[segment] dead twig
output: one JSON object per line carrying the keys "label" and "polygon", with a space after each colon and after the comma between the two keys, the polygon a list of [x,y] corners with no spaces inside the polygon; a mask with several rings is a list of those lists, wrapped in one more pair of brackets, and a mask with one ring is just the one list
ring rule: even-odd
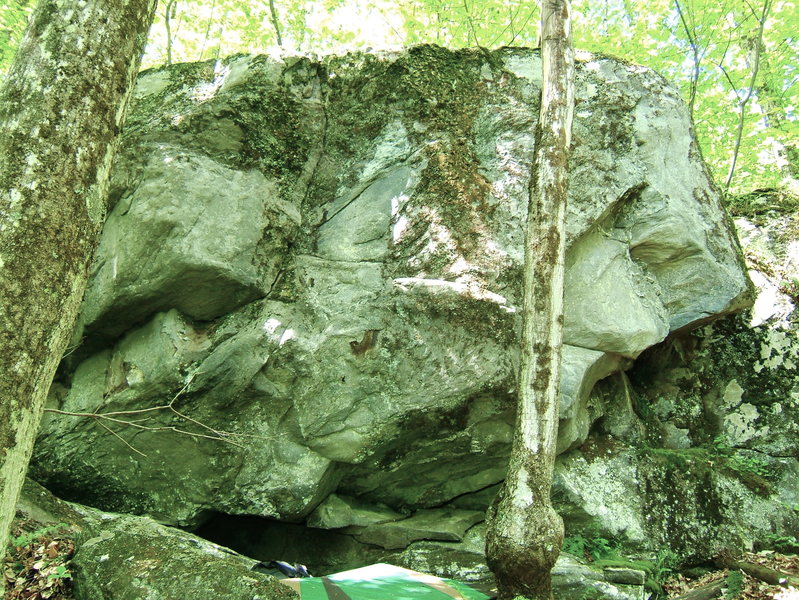
{"label": "dead twig", "polygon": [[[93,419],[102,427],[117,438],[130,449],[143,457],[148,457],[145,453],[136,448],[108,425],[111,423],[149,432],[163,432],[167,431],[194,438],[211,440],[224,442],[240,448],[246,447],[233,440],[237,438],[259,436],[230,432],[217,429],[187,415],[175,408],[174,404],[189,388],[198,372],[193,372],[185,384],[172,398],[169,403],[153,407],[119,411],[99,412],[100,406],[93,412],[82,412],[68,411],[52,408],[46,408],[45,412],[72,417]],[[173,425],[143,425],[154,413],[168,412],[185,421],[208,432],[204,433],[193,432]],[[132,419],[125,417],[135,417],[140,415],[147,415],[142,418]]]}

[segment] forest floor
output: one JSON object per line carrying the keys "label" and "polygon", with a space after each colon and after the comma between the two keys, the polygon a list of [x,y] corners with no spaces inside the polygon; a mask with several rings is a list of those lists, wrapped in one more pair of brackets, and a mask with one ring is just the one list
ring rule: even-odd
{"label": "forest floor", "polygon": [[[665,582],[664,587],[668,599],[688,599],[719,598],[745,600],[799,600],[799,588],[785,584],[777,586],[738,569],[723,569],[709,572],[699,577],[690,578],[682,574],[677,574]],[[740,560],[748,564],[757,565],[786,575],[786,579],[799,578],[799,554],[783,554],[773,551],[762,551],[757,553],[745,553]]]}
{"label": "forest floor", "polygon": [[[744,600],[799,600],[799,555],[768,550],[755,553],[746,553],[735,558],[735,566],[744,567],[710,571],[690,577],[685,574],[675,574],[662,584],[666,596],[659,596],[663,600],[708,600],[716,598]],[[5,600],[72,600],[69,560],[76,548],[67,532],[57,526],[34,530],[32,526],[24,522],[15,529],[3,567],[6,590]],[[777,584],[779,580],[784,580],[782,585]]]}

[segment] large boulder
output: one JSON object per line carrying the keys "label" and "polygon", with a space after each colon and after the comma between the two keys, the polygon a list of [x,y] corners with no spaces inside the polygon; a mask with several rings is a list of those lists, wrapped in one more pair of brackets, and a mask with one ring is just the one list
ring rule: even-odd
{"label": "large boulder", "polygon": [[[312,573],[329,573],[371,563],[384,562],[464,582],[491,595],[496,593],[495,581],[485,562],[485,523],[477,524],[458,536],[457,540],[440,530],[430,540],[410,542],[404,549],[393,549],[358,541],[351,530],[328,530],[248,517],[218,516],[200,529],[202,535],[256,557],[282,556],[293,562],[307,561]],[[556,598],[560,600],[578,600],[594,597],[612,600],[645,600],[650,596],[644,584],[647,574],[640,569],[647,566],[647,562],[628,563],[618,560],[612,565],[593,564],[563,551],[552,572],[552,582]],[[439,526],[450,527],[439,520]]]}
{"label": "large boulder", "polygon": [[[32,467],[35,476],[65,496],[106,509],[148,514],[167,524],[197,525],[213,513],[252,515],[301,522],[333,492],[383,510],[409,514],[492,486],[504,477],[513,426],[525,215],[540,88],[540,56],[533,50],[457,51],[425,46],[398,53],[278,60],[247,56],[149,71],[140,77],[111,188],[110,212],[74,342],[51,396],[51,407],[62,410],[44,420]],[[604,57],[582,54],[578,62],[567,238],[566,312],[559,451],[582,445],[595,422],[609,411],[594,385],[667,337],[748,304],[749,288],[739,249],[697,149],[687,110],[674,90],[654,72]],[[372,524],[358,534],[371,540],[388,535]],[[386,541],[419,539],[407,529]]]}
{"label": "large boulder", "polygon": [[[223,598],[227,600],[290,600],[299,596],[274,577],[252,569],[259,562],[188,533],[158,524],[150,518],[107,513],[88,507],[62,501],[34,482],[27,480],[17,507],[17,523],[26,530],[45,534],[56,529],[61,537],[71,538],[75,554],[65,557],[72,582],[72,596],[77,600],[160,600]],[[43,563],[55,557],[45,554]]]}

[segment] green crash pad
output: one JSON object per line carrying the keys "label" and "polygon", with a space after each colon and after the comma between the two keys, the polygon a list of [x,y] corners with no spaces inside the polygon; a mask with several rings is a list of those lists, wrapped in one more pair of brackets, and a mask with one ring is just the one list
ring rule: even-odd
{"label": "green crash pad", "polygon": [[445,579],[392,565],[380,563],[361,568],[347,571],[323,577],[285,579],[281,581],[299,593],[303,600],[489,600],[488,596],[462,583],[449,579]]}

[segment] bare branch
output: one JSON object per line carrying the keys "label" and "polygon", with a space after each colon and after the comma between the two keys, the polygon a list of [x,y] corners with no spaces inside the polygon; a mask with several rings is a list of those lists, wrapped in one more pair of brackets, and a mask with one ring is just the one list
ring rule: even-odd
{"label": "bare branch", "polygon": [[515,16],[517,15],[521,8],[522,7],[517,8],[516,15],[514,15],[513,11],[509,6],[508,11],[508,23],[502,31],[495,36],[493,40],[490,42],[489,47],[493,47],[502,37],[510,29],[512,34],[512,39],[515,39],[516,34],[513,30],[514,20]]}
{"label": "bare branch", "polygon": [[[378,6],[372,7],[376,10],[384,22],[394,33],[397,37],[398,41],[403,39],[403,35],[386,16],[382,9]],[[278,277],[280,277],[284,272],[281,270],[270,288],[270,293],[271,290],[277,282]]]}
{"label": "bare branch", "polygon": [[81,339],[73,345],[68,347],[63,355],[61,360],[69,356],[76,350],[79,348],[85,339],[85,337],[81,337]]}
{"label": "bare branch", "polygon": [[697,40],[692,29],[688,24],[685,18],[684,13],[679,0],[675,0],[675,5],[689,43],[693,56],[693,65],[690,83],[689,104],[689,114],[693,117],[695,101],[697,92],[699,75],[699,62],[700,60]]}
{"label": "bare branch", "polygon": [[741,99],[736,86],[725,68],[722,63],[718,62],[717,65],[729,83],[732,90],[735,94],[740,103]]}
{"label": "bare branch", "polygon": [[518,32],[514,34],[513,38],[510,40],[509,44],[512,44],[516,39],[519,33],[525,31],[529,23],[533,18],[536,13],[536,8],[534,4],[533,6],[524,22],[520,27]]}
{"label": "bare branch", "polygon": [[145,458],[149,457],[147,455],[137,449],[109,427],[100,421],[98,421],[98,424],[121,441],[125,445],[131,450]]}
{"label": "bare branch", "polygon": [[[146,456],[146,455],[132,446],[106,425],[106,423],[114,423],[144,431],[157,432],[168,431],[192,437],[225,442],[244,449],[244,446],[230,439],[241,437],[259,437],[219,430],[203,423],[183,413],[174,407],[174,403],[188,390],[194,379],[200,372],[195,370],[188,378],[185,384],[171,399],[168,404],[145,408],[120,411],[99,412],[100,406],[93,412],[78,412],[68,411],[52,408],[46,408],[45,412],[67,416],[93,419],[105,429],[117,437],[137,453]],[[143,425],[151,415],[158,412],[170,412],[179,418],[209,432],[212,435],[188,431],[175,426],[155,425]],[[126,417],[134,417],[140,415],[146,415],[145,417],[136,419],[122,418]]]}
{"label": "bare branch", "polygon": [[[238,437],[240,434],[215,430],[193,419],[189,419],[192,423],[196,423],[209,430],[214,432],[216,435],[210,435],[187,431],[174,426],[150,426],[140,424],[140,420],[128,420],[119,418],[116,416],[109,416],[110,413],[97,413],[64,411],[59,409],[50,408],[46,408],[45,412],[66,416],[95,419],[99,424],[104,421],[123,425],[144,431],[155,432],[169,431],[187,436],[225,442],[244,449],[244,446],[229,439],[231,437]],[[153,408],[167,409],[172,408],[167,405],[160,407]],[[122,414],[126,411],[117,411],[116,415]],[[141,411],[129,411],[134,413]]]}
{"label": "bare branch", "polygon": [[198,60],[202,60],[208,40],[209,40],[210,30],[213,23],[215,9],[216,9],[217,0],[213,0],[211,6],[209,18],[207,24],[203,41],[201,48],[200,54]]}
{"label": "bare branch", "polygon": [[[736,166],[742,140],[744,123],[746,112],[746,106],[753,95],[760,64],[760,59],[763,42],[763,37],[765,25],[771,5],[772,0],[764,0],[762,14],[758,20],[759,26],[756,37],[754,41],[754,53],[751,76],[749,86],[746,95],[742,98],[735,92],[739,99],[739,117],[734,147],[732,153],[730,166],[725,184],[725,189],[729,190]],[[757,16],[749,3],[747,3],[757,19]]]}

